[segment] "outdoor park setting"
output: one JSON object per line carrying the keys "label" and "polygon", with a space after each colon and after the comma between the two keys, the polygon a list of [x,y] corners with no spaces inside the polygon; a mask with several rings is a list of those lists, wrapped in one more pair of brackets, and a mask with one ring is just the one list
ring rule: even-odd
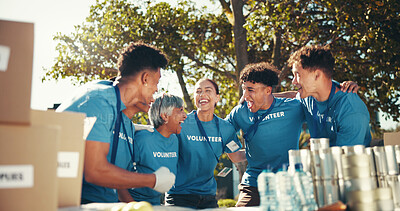
{"label": "outdoor park setting", "polygon": [[[30,17],[4,16],[6,9],[0,9],[0,20],[32,23],[35,27],[33,50],[27,57],[33,56],[33,78],[31,67],[28,79],[32,86],[25,90],[29,94],[28,117],[30,109],[53,110],[72,97],[77,90],[99,80],[108,80],[121,74],[121,55],[130,44],[140,41],[157,49],[167,58],[168,62],[155,67],[161,69],[157,90],[152,93],[154,98],[147,108],[139,108],[126,117],[136,124],[145,125],[155,125],[147,111],[152,111],[151,103],[158,103],[158,114],[161,118],[163,98],[174,96],[182,98],[185,115],[178,122],[180,129],[171,133],[174,137],[182,131],[182,137],[186,137],[185,122],[198,126],[190,117],[191,113],[197,117],[196,110],[202,122],[200,109],[196,96],[207,92],[196,93],[204,78],[214,81],[216,94],[215,106],[209,114],[232,124],[237,136],[231,143],[238,139],[237,145],[244,151],[249,147],[245,137],[247,128],[241,126],[232,113],[244,101],[249,107],[249,113],[255,113],[244,96],[249,92],[246,82],[258,83],[262,82],[242,78],[243,70],[254,64],[266,62],[277,68],[277,84],[264,84],[271,88],[270,95],[300,90],[304,91],[306,87],[294,73],[295,67],[289,61],[296,52],[307,46],[319,46],[330,51],[335,62],[331,79],[333,88],[344,82],[356,83],[356,95],[365,105],[368,113],[370,138],[367,144],[348,149],[345,144],[332,144],[332,138],[312,134],[313,128],[307,124],[307,116],[293,134],[299,132],[297,149],[290,147],[291,153],[285,148],[285,158],[291,167],[286,171],[294,173],[295,164],[301,164],[314,184],[315,204],[320,208],[342,202],[338,207],[358,210],[368,205],[379,207],[380,200],[391,200],[392,208],[400,209],[400,186],[398,165],[400,161],[400,86],[400,2],[393,0],[376,0],[364,1],[348,0],[316,1],[288,0],[281,1],[249,0],[157,1],[100,0],[87,2],[76,13],[75,24],[66,31],[51,31],[51,35],[39,33],[40,22],[34,22],[40,15]],[[212,162],[200,165],[216,166],[212,173],[217,187],[215,194],[219,207],[234,207],[241,191],[238,187],[246,170],[250,155],[247,150],[247,161],[230,162],[236,160],[229,156],[239,151],[223,146],[221,153],[206,154]],[[352,196],[344,196],[342,192],[379,190],[386,193],[384,188],[390,191],[391,198],[379,198],[377,192],[370,201],[358,201]],[[79,159],[77,178],[79,189],[72,203],[76,210],[85,209],[80,200],[82,176],[90,177],[84,173],[83,166],[87,162],[82,155]],[[364,178],[371,178],[375,178],[369,190],[345,187],[341,182]],[[328,176],[323,174],[328,174],[337,181],[335,193],[328,201],[327,188],[318,190],[316,181],[322,181],[320,186],[324,187]],[[338,168],[337,160],[343,161],[343,175],[340,179],[340,169],[334,172],[318,171],[316,166]],[[362,157],[367,159],[366,168],[357,173],[350,172],[350,168],[362,168]],[[68,124],[84,125],[82,116],[76,116]],[[53,40],[51,45],[38,45],[41,34],[48,41]],[[23,124],[28,125],[42,118],[31,115]],[[196,135],[206,137],[205,144],[213,149],[211,140],[201,131]],[[79,107],[73,108],[61,106],[59,111],[78,111]],[[6,128],[0,131],[8,131],[8,120],[0,119],[0,123]],[[53,198],[54,204],[60,210],[68,210]],[[225,176],[217,176],[225,168],[232,168]],[[129,110],[122,91],[121,96],[122,104]],[[309,161],[305,162],[301,154],[306,150]],[[2,147],[6,146],[4,141],[7,135],[0,137]],[[260,210],[265,206],[260,192]],[[390,173],[390,163],[395,163],[394,171]],[[65,17],[75,16],[72,9]],[[79,126],[79,132],[91,137]],[[0,7],[8,7],[7,2],[1,2]],[[345,155],[362,156],[344,159]],[[80,154],[85,154],[84,147],[80,146]],[[164,197],[164,190],[160,204],[166,203]],[[324,138],[331,138],[331,144],[325,142]],[[387,167],[379,173],[382,163]],[[130,189],[125,186],[106,187]],[[6,195],[0,188],[0,198]],[[88,203],[86,209],[103,209],[91,207]],[[285,131],[284,126],[273,129]],[[110,120],[110,128],[117,124]],[[367,176],[361,176],[361,171],[367,172]],[[59,126],[66,122],[56,121]],[[47,61],[42,63],[42,59],[45,55]],[[175,184],[181,178],[178,174]],[[165,209],[175,210],[167,205]],[[155,211],[162,208],[153,206]],[[0,47],[8,44],[0,42]],[[85,115],[90,118],[90,110]],[[324,160],[324,155],[332,158]],[[321,159],[321,163],[317,163],[316,158]],[[134,127],[131,132],[140,130]],[[353,183],[359,185],[360,179]],[[120,132],[125,128],[123,123]],[[142,84],[148,88],[147,82]],[[282,133],[282,137],[290,135]]]}

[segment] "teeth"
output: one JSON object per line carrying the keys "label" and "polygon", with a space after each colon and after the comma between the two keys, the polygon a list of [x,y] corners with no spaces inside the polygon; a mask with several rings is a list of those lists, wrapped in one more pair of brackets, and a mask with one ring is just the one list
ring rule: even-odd
{"label": "teeth", "polygon": [[207,103],[209,101],[207,100],[200,100],[200,103]]}

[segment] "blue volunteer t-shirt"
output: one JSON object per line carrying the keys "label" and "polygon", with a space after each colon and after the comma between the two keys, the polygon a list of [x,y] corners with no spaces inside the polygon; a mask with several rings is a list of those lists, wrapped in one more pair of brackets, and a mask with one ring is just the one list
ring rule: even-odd
{"label": "blue volunteer t-shirt", "polygon": [[[257,178],[260,173],[269,166],[276,172],[281,167],[283,163],[288,163],[288,150],[293,149],[298,149],[299,138],[302,124],[305,120],[303,111],[299,101],[294,99],[276,98],[275,105],[271,111],[260,123],[255,134],[250,133],[248,136],[248,140],[245,140],[246,154],[248,163],[246,171],[242,178],[241,184],[257,187]],[[245,134],[248,130],[254,123],[254,116],[261,116],[268,110],[262,110],[256,111],[257,115],[249,110],[247,106],[247,102],[244,103],[235,107],[226,118],[238,130],[242,129]]]}
{"label": "blue volunteer t-shirt", "polygon": [[[178,140],[175,134],[173,134],[168,138],[164,137],[155,129],[153,133],[146,130],[142,130],[135,133],[134,149],[135,155],[134,155],[138,173],[152,173],[158,169],[163,166],[167,167],[172,173],[176,175],[177,171],[178,156],[179,144]],[[154,190],[146,187],[147,188],[135,188],[129,189],[131,196],[137,201],[146,201],[154,205],[160,205],[160,199],[161,193]]]}
{"label": "blue volunteer t-shirt", "polygon": [[[356,93],[343,93],[342,91],[338,91],[333,96],[328,105],[328,101],[319,102],[312,96],[301,99],[299,94],[295,97],[302,103],[311,137],[314,138],[329,138],[330,146],[362,145],[369,146],[371,138],[369,123],[370,118],[368,110],[366,106]],[[322,114],[326,113],[327,117],[325,117],[325,126],[322,122]],[[314,114],[318,122],[314,120],[313,116]]]}
{"label": "blue volunteer t-shirt", "polygon": [[[177,175],[175,184],[168,193],[171,194],[187,194],[210,195],[215,195],[217,187],[216,181],[214,177],[214,170],[217,164],[216,155],[218,158],[225,152],[230,153],[238,151],[242,147],[240,142],[232,125],[228,122],[214,115],[213,120],[206,122],[201,122],[204,129],[209,139],[211,146],[208,144],[205,138],[201,133],[197,125],[195,118],[195,112],[191,112],[182,125],[182,130],[179,135],[179,154]],[[216,120],[219,122],[219,128],[217,127]]]}
{"label": "blue volunteer t-shirt", "polygon": [[[69,111],[85,113],[87,117],[96,117],[96,121],[86,140],[108,143],[110,144],[110,149],[106,159],[110,162],[111,158],[111,153],[113,145],[113,138],[114,128],[118,112],[116,107],[117,107],[116,93],[111,81],[100,81],[95,83],[91,83],[83,87],[77,95],[69,101],[65,102],[59,107],[57,111]],[[129,118],[124,114],[122,112],[122,120],[119,135],[118,147],[116,156],[115,165],[121,168],[126,169],[130,163],[131,157],[128,147],[132,147],[134,129],[133,124]],[[83,176],[82,193],[81,198],[95,202],[118,202],[118,196],[116,190],[99,186],[86,182]],[[127,108],[121,101],[121,111]]]}

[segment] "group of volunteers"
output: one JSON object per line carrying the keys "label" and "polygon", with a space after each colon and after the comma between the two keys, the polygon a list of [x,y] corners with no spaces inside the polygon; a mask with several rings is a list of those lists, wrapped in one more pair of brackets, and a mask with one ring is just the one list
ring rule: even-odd
{"label": "group of volunteers", "polygon": [[[161,69],[166,68],[168,60],[165,54],[153,46],[142,42],[133,42],[123,49],[118,58],[118,75],[115,79],[88,84],[72,99],[61,104],[57,111],[67,111],[82,112],[88,117],[97,118],[87,138],[85,150],[81,203],[147,201],[154,205],[160,205],[160,196],[165,193],[165,206],[179,206],[199,209],[218,207],[216,196],[217,185],[214,176],[214,170],[222,154],[227,153],[232,162],[249,161],[239,187],[240,193],[236,206],[259,206],[260,200],[257,185],[257,178],[261,171],[269,166],[276,172],[284,163],[288,163],[288,150],[297,149],[302,125],[306,120],[312,138],[329,138],[331,146],[338,146],[362,144],[368,146],[371,140],[368,109],[356,93],[358,86],[351,82],[338,83],[332,80],[334,59],[329,49],[318,46],[306,46],[292,54],[288,63],[292,69],[293,77],[292,84],[299,88],[295,98],[284,98],[292,94],[271,93],[278,82],[278,70],[271,64],[264,62],[247,65],[240,73],[240,81],[243,91],[243,102],[236,106],[225,119],[215,116],[214,111],[220,98],[218,85],[211,79],[203,78],[195,84],[193,96],[196,110],[186,114],[184,110],[184,101],[179,97],[168,94],[153,99],[161,74]],[[138,130],[131,120],[137,112],[148,112],[149,118],[154,130]],[[243,130],[244,148],[236,135],[239,130]]]}

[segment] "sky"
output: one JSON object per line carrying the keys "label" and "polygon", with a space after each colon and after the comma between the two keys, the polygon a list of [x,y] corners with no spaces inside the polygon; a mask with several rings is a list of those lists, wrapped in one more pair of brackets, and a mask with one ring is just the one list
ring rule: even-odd
{"label": "sky", "polygon": [[[45,73],[44,68],[49,69],[53,64],[57,55],[55,48],[57,43],[53,40],[53,36],[58,32],[64,34],[68,34],[74,31],[74,26],[79,25],[84,22],[86,17],[89,15],[90,5],[95,4],[96,0],[0,0],[0,19],[5,20],[17,21],[34,23],[34,55],[32,84],[31,109],[44,110],[51,107],[55,104],[60,103],[72,96],[77,91],[79,87],[72,85],[68,79],[57,81],[46,81],[42,82],[41,80]],[[159,87],[169,91],[172,94],[182,96],[176,76],[170,72],[164,71]],[[386,121],[382,115],[381,119],[383,129],[393,128],[396,124],[392,121]],[[201,1],[200,5],[205,1]]]}

